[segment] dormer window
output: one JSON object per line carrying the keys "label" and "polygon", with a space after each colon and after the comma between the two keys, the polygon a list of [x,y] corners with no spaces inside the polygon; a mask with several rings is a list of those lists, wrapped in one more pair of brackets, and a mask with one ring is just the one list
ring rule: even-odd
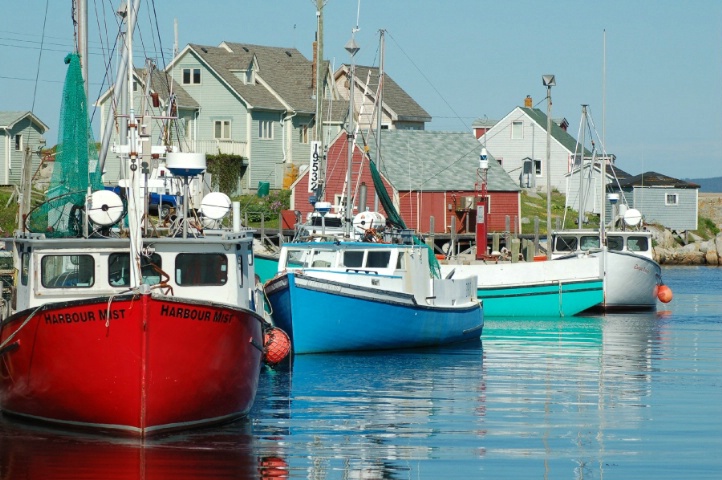
{"label": "dormer window", "polygon": [[249,68],[246,72],[245,77],[245,83],[248,84],[253,84],[254,82],[254,72],[253,68]]}
{"label": "dormer window", "polygon": [[201,68],[184,68],[183,71],[182,83],[185,85],[200,84],[201,82]]}

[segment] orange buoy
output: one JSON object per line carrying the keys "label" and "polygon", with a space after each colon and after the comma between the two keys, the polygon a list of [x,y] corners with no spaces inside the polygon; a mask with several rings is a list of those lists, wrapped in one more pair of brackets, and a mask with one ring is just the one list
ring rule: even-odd
{"label": "orange buoy", "polygon": [[289,337],[283,330],[274,327],[264,332],[264,361],[271,366],[278,364],[289,354],[291,347],[291,343]]}
{"label": "orange buoy", "polygon": [[664,303],[668,303],[672,300],[673,296],[672,290],[667,286],[665,285],[660,285],[657,292],[657,296],[660,301]]}

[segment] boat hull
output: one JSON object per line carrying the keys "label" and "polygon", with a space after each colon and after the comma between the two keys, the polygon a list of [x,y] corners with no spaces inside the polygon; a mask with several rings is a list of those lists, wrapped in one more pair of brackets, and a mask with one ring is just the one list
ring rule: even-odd
{"label": "boat hull", "polygon": [[554,284],[539,284],[526,286],[508,287],[490,287],[477,289],[477,295],[484,303],[484,312],[486,317],[549,317],[572,316],[600,304],[603,298],[603,280],[589,280],[584,281]]}
{"label": "boat hull", "polygon": [[262,319],[254,312],[225,305],[144,294],[46,304],[36,309],[19,312],[3,322],[0,339],[4,348],[0,356],[0,406],[5,414],[77,428],[105,430],[127,435],[144,437],[163,432],[231,421],[247,414],[255,398],[262,359]]}
{"label": "boat hull", "polygon": [[481,263],[465,265],[444,264],[440,267],[442,276],[452,275],[456,278],[473,275],[477,276],[477,297],[483,301],[485,317],[549,317],[572,316],[602,303],[604,299],[604,285],[598,259],[575,257],[558,262]]}
{"label": "boat hull", "polygon": [[[661,266],[656,262],[646,257],[626,252],[606,251],[605,298],[601,308],[609,311],[613,310],[640,311],[657,309],[657,290],[661,282]],[[601,252],[597,255],[602,256]]]}
{"label": "boat hull", "polygon": [[[300,354],[362,350],[377,350],[421,347],[479,340],[483,329],[483,316],[480,304],[473,303],[463,307],[435,307],[420,305],[415,302],[412,295],[360,287],[290,272],[272,279],[266,286],[266,292],[273,310],[272,314],[275,324],[291,337],[293,353]],[[333,311],[324,310],[323,305],[333,305]]]}

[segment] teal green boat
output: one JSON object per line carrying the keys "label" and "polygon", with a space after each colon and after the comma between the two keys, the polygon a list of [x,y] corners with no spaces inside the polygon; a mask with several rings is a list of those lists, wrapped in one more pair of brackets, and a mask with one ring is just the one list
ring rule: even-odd
{"label": "teal green boat", "polygon": [[583,256],[554,261],[528,262],[513,263],[509,262],[478,261],[455,264],[449,261],[441,261],[441,277],[463,278],[473,275],[477,276],[477,297],[483,301],[484,314],[488,317],[549,317],[572,316],[601,305],[604,299],[604,286],[600,259],[589,256]]}

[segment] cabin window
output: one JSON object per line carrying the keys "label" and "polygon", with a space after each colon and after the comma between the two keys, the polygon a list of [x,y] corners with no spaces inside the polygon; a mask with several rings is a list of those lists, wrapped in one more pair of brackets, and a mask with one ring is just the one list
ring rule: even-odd
{"label": "cabin window", "polygon": [[678,205],[679,201],[678,196],[678,194],[674,193],[667,193],[665,196],[665,205]]}
{"label": "cabin window", "polygon": [[630,251],[648,251],[648,238],[643,236],[630,236],[627,240],[627,249]]}
{"label": "cabin window", "polygon": [[302,268],[307,266],[304,259],[308,257],[308,252],[304,250],[288,250],[287,254],[286,263],[286,268]]}
{"label": "cabin window", "polygon": [[577,237],[557,237],[556,240],[555,250],[561,252],[568,252],[575,251],[577,247]]}
{"label": "cabin window", "polygon": [[624,246],[623,237],[619,236],[607,236],[607,246],[610,251],[622,251]]}
{"label": "cabin window", "polygon": [[183,78],[182,80],[184,85],[197,84],[201,84],[201,72],[200,68],[183,68]]}
{"label": "cabin window", "polygon": [[22,252],[22,260],[21,281],[22,285],[27,286],[28,282],[29,271],[30,265],[30,256],[31,258],[30,252]]}
{"label": "cabin window", "polygon": [[364,251],[344,251],[343,254],[343,266],[351,268],[359,268],[363,266]]}
{"label": "cabin window", "polygon": [[326,268],[334,266],[335,262],[336,252],[331,250],[314,250],[312,254],[311,267],[315,267]]}
{"label": "cabin window", "polygon": [[175,263],[175,280],[178,285],[185,286],[200,286],[223,285],[228,281],[228,261],[226,255],[213,253],[208,254],[194,253],[182,253],[177,255]]}
{"label": "cabin window", "polygon": [[15,135],[15,150],[17,151],[21,151],[23,147],[22,143],[22,135],[18,134],[19,135]]}
{"label": "cabin window", "polygon": [[41,282],[44,288],[91,288],[94,284],[94,272],[95,268],[93,256],[87,255],[45,255],[41,261]]}
{"label": "cabin window", "polygon": [[[125,287],[130,286],[130,255],[127,253],[112,253],[108,259],[108,281],[111,286],[116,287]],[[160,255],[154,252],[151,257],[141,256],[141,269],[142,283],[149,285],[155,285],[161,282],[161,275],[162,261]]]}
{"label": "cabin window", "polygon": [[513,122],[512,123],[511,134],[511,138],[514,139],[522,139],[523,137],[523,123],[520,121],[515,121]]}
{"label": "cabin window", "polygon": [[600,240],[598,236],[582,236],[580,242],[581,250],[586,251],[592,249],[596,249],[600,247]]}
{"label": "cabin window", "polygon": [[369,251],[367,257],[366,268],[385,268],[389,266],[391,251]]}
{"label": "cabin window", "polygon": [[259,139],[265,139],[269,140],[273,139],[273,121],[269,120],[263,120],[259,122]]}
{"label": "cabin window", "polygon": [[231,138],[231,122],[228,120],[216,120],[214,123],[214,138],[221,140],[226,140]]}

